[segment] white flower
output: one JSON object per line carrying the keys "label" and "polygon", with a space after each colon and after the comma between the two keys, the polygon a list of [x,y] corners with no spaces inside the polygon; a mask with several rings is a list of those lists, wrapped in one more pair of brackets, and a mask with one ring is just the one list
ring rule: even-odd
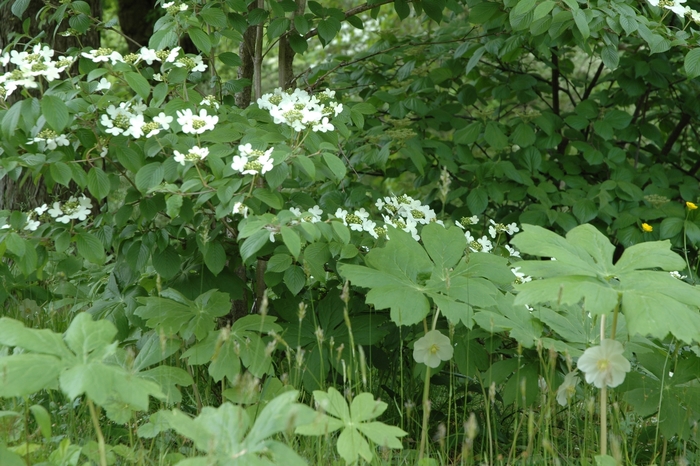
{"label": "white flower", "polygon": [[198,55],[193,58],[194,64],[194,65],[191,69],[191,71],[196,72],[202,72],[206,71],[207,67],[206,63],[205,65],[201,56]]}
{"label": "white flower", "polygon": [[508,251],[511,257],[521,257],[520,252],[516,250],[510,246],[509,245],[505,245],[505,247]]}
{"label": "white flower", "polygon": [[213,130],[218,122],[218,116],[212,115],[213,116],[208,115],[206,109],[201,109],[198,116],[193,114],[192,109],[186,109],[183,111],[177,110],[176,112],[178,116],[177,122],[182,126],[182,131],[187,134],[201,134],[208,130]]}
{"label": "white flower", "polygon": [[270,155],[266,153],[258,158],[256,162],[261,165],[260,171],[261,175],[273,169],[273,161],[270,156]]}
{"label": "white flower", "polygon": [[512,223],[506,226],[506,232],[510,235],[512,235],[520,231],[520,230],[516,223]]}
{"label": "white flower", "polygon": [[315,206],[310,209],[309,209],[308,213],[312,215],[310,222],[313,223],[317,223],[321,221],[322,220],[323,210],[317,205],[315,205]]}
{"label": "white flower", "polygon": [[139,59],[145,61],[149,66],[155,61],[160,61],[157,55],[155,50],[150,49],[146,47],[142,47],[139,52]]}
{"label": "white flower", "polygon": [[515,279],[516,284],[520,284],[525,283],[532,281],[532,279],[530,276],[526,276],[524,273],[519,272],[519,271],[521,267],[516,267],[511,269],[512,273],[516,276],[516,281]]}
{"label": "white flower", "polygon": [[90,213],[92,208],[91,200],[83,195],[79,200],[72,196],[62,206],[60,202],[54,202],[53,207],[48,210],[48,214],[55,218],[59,223],[68,223],[73,219],[84,221]]}
{"label": "white flower", "polygon": [[110,61],[112,65],[114,65],[119,62],[124,62],[123,56],[118,52],[111,50],[113,49],[100,47],[100,48],[91,50],[90,52],[84,52],[80,55],[91,60],[95,63],[105,62]]}
{"label": "white flower", "polygon": [[167,2],[162,4],[162,8],[166,9],[174,5],[176,3],[173,1],[169,2]]}
{"label": "white flower", "polygon": [[248,207],[243,204],[240,202],[236,202],[232,210],[232,214],[239,214],[243,215],[244,218],[247,218],[248,214]]}
{"label": "white flower", "polygon": [[137,139],[144,135],[143,127],[145,123],[144,117],[142,114],[133,115],[129,120],[129,127],[122,133],[126,136],[131,136],[136,139]]}
{"label": "white flower", "polygon": [[611,387],[619,386],[624,380],[627,372],[631,371],[631,366],[629,362],[623,355],[624,350],[622,345],[619,341],[610,339],[603,339],[600,345],[588,348],[579,359],[577,363],[578,369],[585,373],[586,383],[591,383],[601,389],[604,385]]}
{"label": "white flower", "polygon": [[486,236],[482,236],[480,239],[476,240],[477,242],[481,247],[481,252],[490,252],[493,248],[493,246],[491,242]]}
{"label": "white flower", "polygon": [[110,89],[112,85],[110,81],[103,77],[98,83],[95,89],[96,92],[102,91]]}
{"label": "white flower", "polygon": [[301,210],[298,208],[293,207],[289,208],[289,211],[295,215],[297,217],[301,217]]}
{"label": "white flower", "polygon": [[425,364],[429,367],[434,368],[438,367],[441,361],[445,361],[450,360],[453,356],[454,350],[451,344],[449,337],[436,330],[431,330],[414,343],[413,357],[416,362]]}
{"label": "white flower", "polygon": [[63,134],[59,135],[50,129],[46,129],[39,132],[36,137],[26,143],[30,144],[37,143],[44,144],[48,150],[55,150],[59,146],[68,146],[70,143],[67,137]]}
{"label": "white flower", "polygon": [[579,377],[577,376],[575,371],[568,373],[565,377],[564,381],[557,390],[556,397],[557,402],[562,406],[566,406],[575,393],[576,387],[579,381]]}
{"label": "white flower", "polygon": [[176,150],[174,152],[174,160],[184,166],[186,161],[191,162],[195,164],[203,160],[207,157],[209,153],[209,149],[205,147],[201,148],[197,146],[193,146],[188,152],[183,154]]}
{"label": "white flower", "polygon": [[174,48],[173,48],[168,55],[165,60],[165,62],[169,63],[170,62],[175,62],[178,56],[181,49],[181,48],[182,47],[178,46]]}
{"label": "white flower", "polygon": [[334,215],[335,217],[340,219],[343,221],[344,225],[347,225],[346,218],[348,214],[349,213],[345,210],[341,208],[338,208],[335,213]]}
{"label": "white flower", "polygon": [[[245,167],[248,162],[248,157],[244,156],[234,156],[233,159],[231,166],[232,169],[239,172],[244,173]],[[258,172],[253,173],[254,174]]]}
{"label": "white flower", "polygon": [[488,230],[490,236],[494,239],[496,238],[497,234],[496,228],[494,226],[490,226]]}
{"label": "white flower", "polygon": [[323,132],[332,131],[335,129],[334,128],[333,124],[329,123],[329,121],[328,117],[323,117],[321,121],[313,126],[312,125],[312,130],[315,132]]}
{"label": "white flower", "polygon": [[163,81],[163,77],[161,73],[154,73],[152,78],[156,81],[161,82]]}
{"label": "white flower", "polygon": [[153,122],[155,122],[159,124],[163,129],[169,129],[172,122],[174,118],[171,116],[166,115],[164,112],[160,112],[157,116],[153,118]]}

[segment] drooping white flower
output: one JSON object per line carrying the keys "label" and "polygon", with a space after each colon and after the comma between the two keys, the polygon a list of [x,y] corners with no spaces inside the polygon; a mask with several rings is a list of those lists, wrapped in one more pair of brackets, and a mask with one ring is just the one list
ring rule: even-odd
{"label": "drooping white flower", "polygon": [[565,377],[564,381],[557,390],[556,397],[557,402],[562,406],[566,406],[569,400],[574,396],[579,379],[575,371],[573,371],[568,373]]}
{"label": "drooping white flower", "polygon": [[413,357],[416,362],[425,364],[429,367],[434,368],[438,367],[441,361],[445,361],[449,360],[453,357],[454,351],[450,341],[449,337],[436,330],[431,330],[414,343]]}
{"label": "drooping white flower", "polygon": [[591,383],[601,389],[604,385],[611,387],[618,387],[624,380],[627,372],[631,370],[630,362],[623,355],[624,350],[622,345],[619,341],[610,339],[603,339],[599,345],[588,348],[578,360],[577,366],[585,375],[586,382]]}

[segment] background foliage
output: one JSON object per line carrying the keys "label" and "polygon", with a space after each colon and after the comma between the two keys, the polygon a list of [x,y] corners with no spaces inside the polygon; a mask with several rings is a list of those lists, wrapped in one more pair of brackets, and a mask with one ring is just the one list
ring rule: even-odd
{"label": "background foliage", "polygon": [[[700,300],[696,288],[700,239],[697,78],[700,68],[694,2],[460,0],[340,2],[215,0],[155,5],[149,43],[114,38],[115,21],[103,22],[86,1],[49,3],[25,20],[6,48],[5,100],[0,113],[0,179],[20,190],[42,188],[0,211],[0,299],[5,317],[0,320],[0,464],[225,464],[232,457],[251,464],[353,462],[414,464],[418,459],[442,462],[591,462],[600,445],[595,434],[601,422],[590,387],[574,386],[563,407],[553,401],[582,351],[600,342],[601,315],[604,334],[623,343],[633,369],[611,394],[611,461],[698,463]],[[38,76],[9,93],[17,78],[9,50],[35,52],[52,34],[34,37],[30,23],[50,29],[67,26],[78,44],[54,45],[56,56],[75,57],[56,80]],[[327,130],[293,127],[258,99],[278,87],[308,91],[330,109],[313,120]],[[429,368],[411,357],[414,343],[432,330],[448,336],[454,353]],[[96,29],[121,58],[97,59],[113,52],[80,42]],[[16,18],[27,14],[30,1],[5,2]],[[188,116],[206,115],[206,129],[187,129]],[[63,222],[47,208],[74,207]],[[261,160],[269,156],[271,169],[244,164]],[[331,436],[333,448],[314,436]],[[235,157],[250,156],[238,169]]]}

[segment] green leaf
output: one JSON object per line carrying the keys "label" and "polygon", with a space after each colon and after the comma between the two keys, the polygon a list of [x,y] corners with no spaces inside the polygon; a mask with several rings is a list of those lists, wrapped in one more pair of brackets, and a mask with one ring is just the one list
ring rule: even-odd
{"label": "green leaf", "polygon": [[255,232],[244,241],[240,248],[241,257],[243,262],[247,261],[251,257],[261,249],[268,241],[270,237],[271,233],[265,229]]}
{"label": "green leaf", "polygon": [[344,162],[339,158],[335,155],[330,153],[323,153],[322,156],[326,164],[329,168],[333,174],[337,182],[344,180],[347,170]]}
{"label": "green leaf", "polygon": [[421,236],[425,249],[435,264],[437,270],[441,270],[449,269],[455,266],[463,256],[467,246],[466,239],[462,231],[458,228],[454,227],[447,229],[442,226],[435,223],[432,223],[425,226],[421,232]]}
{"label": "green leaf", "polygon": [[180,272],[181,266],[180,256],[174,248],[170,245],[162,251],[157,251],[152,254],[152,262],[157,273],[167,280],[176,276]]}
{"label": "green leaf", "polygon": [[537,21],[550,13],[556,4],[553,0],[546,0],[539,4],[538,4],[534,11],[533,21]]}
{"label": "green leaf", "polygon": [[520,0],[515,7],[511,12],[511,16],[521,16],[526,14],[530,12],[534,8],[535,4],[535,0]]}
{"label": "green leaf", "polygon": [[601,57],[605,66],[610,70],[614,70],[618,67],[619,63],[619,56],[617,46],[613,45],[606,45],[601,51]]}
{"label": "green leaf", "polygon": [[30,410],[36,422],[39,427],[41,433],[45,440],[49,441],[52,436],[51,420],[50,416],[48,412],[42,405],[34,405],[30,406],[29,410]]}
{"label": "green leaf", "polygon": [[43,389],[53,387],[60,373],[64,367],[60,359],[54,356],[42,354],[18,354],[0,358],[0,397],[12,398],[31,395]]}
{"label": "green leaf", "polygon": [[40,99],[42,114],[45,118],[47,123],[55,132],[60,134],[68,124],[69,120],[69,115],[68,108],[63,100],[55,96],[49,95],[45,95]]}
{"label": "green leaf", "polygon": [[669,240],[660,241],[640,243],[627,248],[615,265],[615,269],[617,274],[639,269],[647,269],[660,268],[667,271],[683,270],[685,267],[685,261],[677,254],[670,250],[671,244]]}
{"label": "green leaf", "polygon": [[128,84],[131,89],[135,92],[146,102],[151,89],[149,82],[140,74],[136,72],[124,72],[124,77]]}
{"label": "green leaf", "polygon": [[212,45],[211,40],[208,34],[201,29],[196,27],[190,27],[186,30],[188,35],[194,44],[197,48],[199,50],[205,54],[209,54],[211,50]]}
{"label": "green leaf", "polygon": [[582,36],[584,40],[590,37],[590,31],[587,18],[584,10],[576,9],[577,10],[572,10],[572,14],[576,25]]}
{"label": "green leaf", "polygon": [[294,258],[298,258],[301,251],[301,240],[298,233],[294,230],[286,226],[282,226],[280,230],[284,244],[285,244]]}
{"label": "green leaf", "polygon": [[340,31],[341,25],[340,21],[332,16],[318,22],[317,28],[319,35],[324,44],[329,43],[336,35]]}
{"label": "green leaf", "polygon": [[306,283],[306,275],[301,267],[296,265],[290,267],[286,269],[284,273],[283,280],[285,284],[292,294],[296,296]]}
{"label": "green leaf", "polygon": [[206,251],[204,255],[204,261],[208,269],[216,276],[222,271],[226,263],[227,257],[224,249],[220,242],[211,242],[207,244]]}
{"label": "green leaf", "polygon": [[211,331],[215,328],[216,318],[225,315],[230,312],[231,307],[229,294],[211,290],[199,296],[193,302],[172,288],[168,288],[161,293],[161,297],[141,297],[137,299],[142,305],[134,311],[138,316],[147,320],[146,324],[150,327],[161,330],[167,335],[180,334],[185,340],[194,335],[201,341]]}
{"label": "green leaf", "polygon": [[694,78],[700,76],[700,48],[694,48],[687,53],[684,59],[684,67],[685,71],[689,78]]}
{"label": "green leaf", "polygon": [[486,125],[484,136],[486,141],[493,149],[497,150],[501,150],[505,148],[508,144],[508,139],[502,131],[497,123],[493,121],[489,121]]}
{"label": "green leaf", "polygon": [[102,242],[93,234],[86,232],[79,232],[72,238],[76,243],[78,252],[81,256],[90,262],[99,265],[105,264],[106,256]]}
{"label": "green leaf", "polygon": [[30,4],[30,0],[16,0],[12,3],[11,10],[12,14],[21,19],[24,13]]}
{"label": "green leaf", "polygon": [[478,215],[484,212],[488,204],[488,192],[483,188],[479,187],[474,189],[468,194],[467,199],[467,205],[470,211],[474,215]]}
{"label": "green leaf", "polygon": [[92,167],[88,173],[87,178],[88,181],[87,186],[91,194],[98,200],[104,199],[111,191],[111,184],[108,176],[100,167]]}
{"label": "green leaf", "polygon": [[289,27],[291,22],[288,18],[282,17],[278,17],[271,21],[269,25],[267,30],[268,38],[271,40],[275,39],[283,34]]}
{"label": "green leaf", "polygon": [[136,174],[135,179],[136,187],[144,194],[161,183],[165,174],[163,164],[159,162],[153,162],[140,168]]}

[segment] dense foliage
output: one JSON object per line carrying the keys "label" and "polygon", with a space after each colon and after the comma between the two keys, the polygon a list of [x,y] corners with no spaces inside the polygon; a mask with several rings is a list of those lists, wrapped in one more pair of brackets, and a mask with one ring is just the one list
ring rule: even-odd
{"label": "dense foliage", "polygon": [[[700,262],[698,96],[700,12],[682,1],[392,0],[355,5],[298,0],[157,2],[162,12],[149,43],[134,54],[106,47],[58,51],[20,32],[1,56],[0,178],[45,186],[49,199],[0,213],[0,465],[175,464],[182,466],[224,464],[449,464],[496,463],[700,464],[697,447],[700,412],[700,293],[695,286]],[[62,1],[31,20],[69,23],[71,35],[102,27],[82,1]],[[21,18],[28,1],[16,0],[11,11]],[[183,37],[199,52],[185,52]]]}

